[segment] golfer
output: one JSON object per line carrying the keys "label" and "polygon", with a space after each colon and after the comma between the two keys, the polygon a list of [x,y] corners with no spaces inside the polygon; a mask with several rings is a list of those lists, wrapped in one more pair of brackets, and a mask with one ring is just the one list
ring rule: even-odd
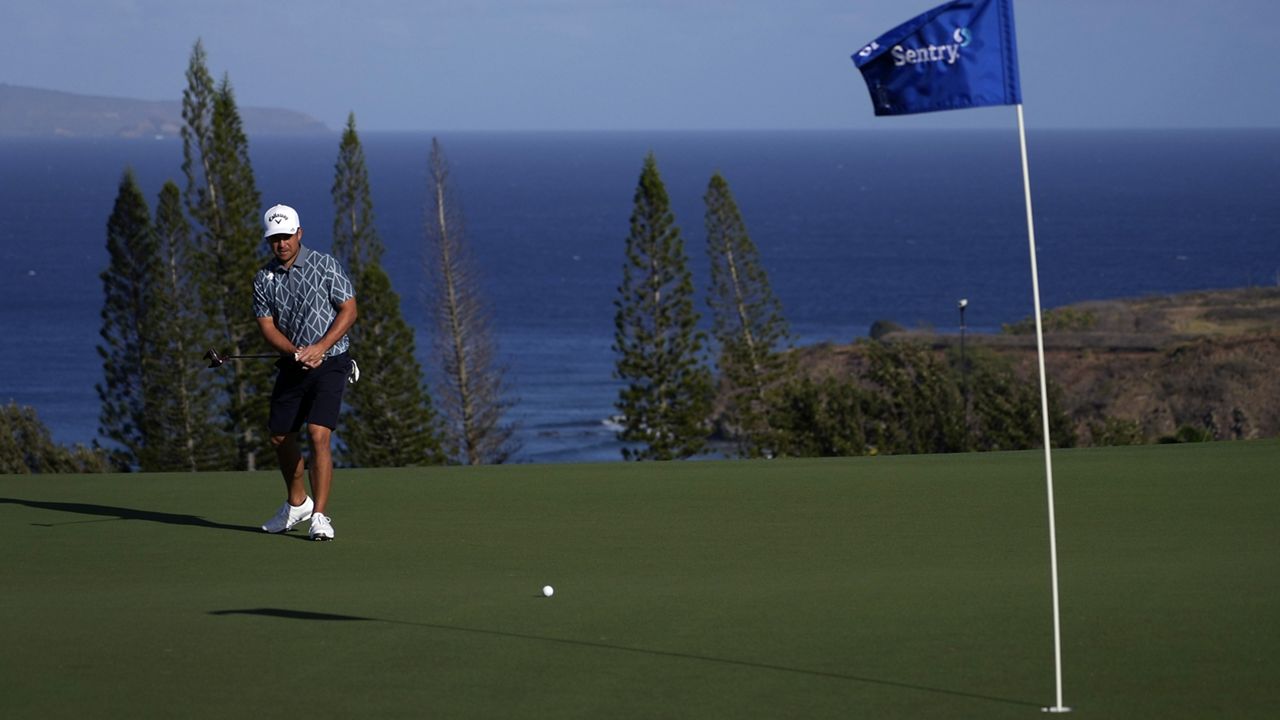
{"label": "golfer", "polygon": [[[265,340],[282,354],[270,404],[269,429],[287,491],[286,503],[262,527],[265,532],[280,533],[309,518],[311,540],[333,540],[334,530],[326,511],[332,482],[331,434],[337,424],[345,385],[358,376],[348,352],[348,332],[358,316],[352,284],[334,257],[301,246],[303,232],[297,212],[287,205],[277,205],[265,211],[265,237],[274,257],[255,275],[253,289],[254,312]],[[307,496],[303,478],[305,465],[297,434],[305,423],[311,446],[310,486],[313,497]]]}

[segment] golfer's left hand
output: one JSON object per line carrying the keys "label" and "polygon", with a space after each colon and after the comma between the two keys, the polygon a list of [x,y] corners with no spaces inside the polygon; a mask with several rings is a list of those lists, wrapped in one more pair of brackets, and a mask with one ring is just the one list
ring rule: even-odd
{"label": "golfer's left hand", "polygon": [[313,345],[300,348],[296,354],[296,360],[310,370],[319,367],[324,359],[324,349]]}

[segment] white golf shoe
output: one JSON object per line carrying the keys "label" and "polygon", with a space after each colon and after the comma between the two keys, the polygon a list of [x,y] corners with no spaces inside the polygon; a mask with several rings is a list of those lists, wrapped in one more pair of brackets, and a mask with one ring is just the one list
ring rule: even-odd
{"label": "white golf shoe", "polygon": [[262,530],[269,533],[279,533],[288,531],[295,525],[312,517],[314,501],[308,496],[301,506],[291,506],[287,500],[272,518],[262,525]]}
{"label": "white golf shoe", "polygon": [[334,531],[332,527],[330,519],[325,515],[321,513],[314,513],[311,517],[311,522],[309,534],[312,541],[328,541],[334,539]]}

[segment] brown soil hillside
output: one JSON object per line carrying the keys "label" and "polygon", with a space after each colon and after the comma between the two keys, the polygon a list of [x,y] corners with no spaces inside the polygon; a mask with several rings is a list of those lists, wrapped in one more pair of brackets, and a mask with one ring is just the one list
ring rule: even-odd
{"label": "brown soil hillside", "polygon": [[[1135,426],[1148,443],[1182,433],[1218,439],[1245,439],[1280,435],[1280,288],[1254,288],[1076,304],[1044,313],[1047,376],[1062,391],[1064,404],[1076,424],[1077,437],[1083,445],[1101,441],[1092,434],[1110,418]],[[996,335],[968,334],[964,342],[985,347],[1016,360],[1029,382],[1037,382],[1034,324],[1029,319]],[[802,350],[802,365],[815,373],[856,371],[861,353],[856,344],[849,346],[821,346]],[[942,351],[960,343],[959,336],[920,332],[896,332],[883,337],[884,341],[920,341]]]}

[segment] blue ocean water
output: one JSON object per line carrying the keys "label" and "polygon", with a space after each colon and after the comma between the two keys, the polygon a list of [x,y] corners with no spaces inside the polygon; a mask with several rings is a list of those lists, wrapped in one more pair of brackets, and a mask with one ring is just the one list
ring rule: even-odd
{"label": "blue ocean water", "polygon": [[[439,136],[452,168],[483,290],[487,294],[514,398],[521,462],[567,462],[621,459],[608,421],[617,392],[611,348],[615,299],[635,185],[646,152],[655,152],[701,293],[708,287],[702,199],[710,174],[720,170],[730,183],[799,343],[851,341],[880,319],[950,331],[957,323],[956,300],[969,299],[966,320],[974,330],[992,330],[1032,314],[1031,278],[1017,134],[1009,131],[454,133]],[[1042,300],[1046,307],[1092,299],[1276,283],[1280,272],[1280,131],[1031,131],[1028,138]],[[152,202],[166,178],[182,183],[180,141],[171,139],[0,141],[0,278],[8,292],[0,317],[8,348],[0,356],[0,400],[34,405],[59,442],[90,442],[96,435],[101,367],[97,352],[106,223],[124,167],[132,167]],[[419,328],[419,356],[432,379],[422,300],[422,230],[430,134],[369,133],[363,136],[385,261],[409,321]],[[300,209],[308,245],[327,251],[332,218],[330,190],[338,143],[337,137],[251,139],[251,155],[264,206],[283,201]]]}

